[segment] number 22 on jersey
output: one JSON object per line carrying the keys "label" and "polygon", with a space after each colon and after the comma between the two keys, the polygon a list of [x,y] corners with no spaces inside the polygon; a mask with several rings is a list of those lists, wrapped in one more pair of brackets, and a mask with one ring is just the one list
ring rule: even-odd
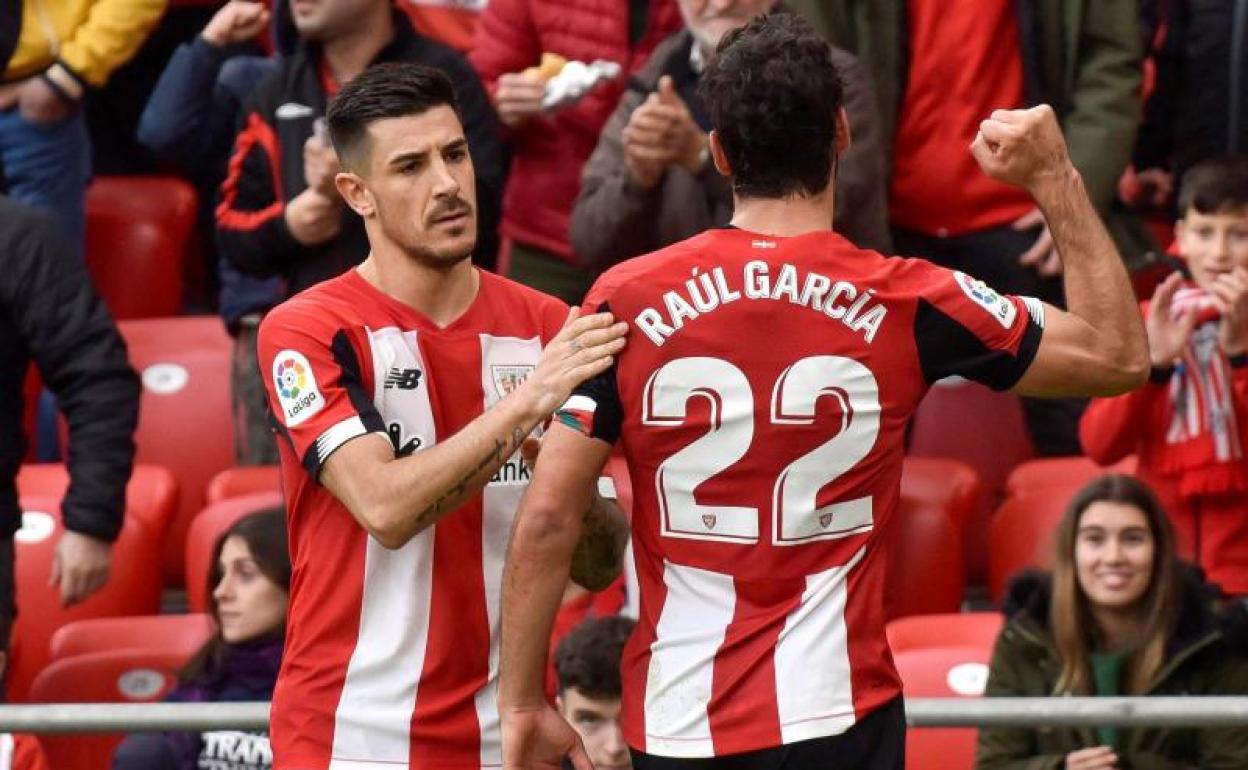
{"label": "number 22 on jersey", "polygon": [[[877,382],[870,370],[858,361],[840,356],[820,355],[800,359],[781,373],[771,389],[769,421],[774,425],[813,425],[817,401],[824,396],[834,398],[840,405],[841,425],[833,437],[786,466],[775,479],[771,497],[772,544],[784,547],[867,532],[874,525],[871,496],[816,506],[818,491],[850,470],[870,453],[879,431],[880,411]],[[644,388],[642,424],[654,427],[669,427],[684,424],[689,400],[696,397],[708,400],[710,431],[661,462],[655,475],[663,536],[746,544],[759,542],[760,510],[749,506],[699,505],[694,496],[699,485],[746,457],[754,440],[754,389],[743,371],[726,360],[710,357],[686,357],[667,362],[651,375]]]}

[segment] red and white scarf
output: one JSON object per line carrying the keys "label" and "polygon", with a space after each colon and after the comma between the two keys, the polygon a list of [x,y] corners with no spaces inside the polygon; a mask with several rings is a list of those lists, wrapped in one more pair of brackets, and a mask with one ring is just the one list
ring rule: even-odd
{"label": "red and white scarf", "polygon": [[1163,444],[1158,453],[1158,464],[1160,472],[1177,478],[1180,493],[1186,498],[1204,495],[1246,491],[1248,481],[1232,383],[1232,371],[1226,356],[1220,351],[1218,338],[1219,324],[1214,319],[1196,327],[1170,379],[1168,393],[1171,408],[1171,421]]}

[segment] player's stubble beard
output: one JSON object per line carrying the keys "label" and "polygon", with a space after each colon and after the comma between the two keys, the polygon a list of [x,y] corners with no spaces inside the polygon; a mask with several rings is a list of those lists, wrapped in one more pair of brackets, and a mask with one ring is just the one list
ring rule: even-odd
{"label": "player's stubble beard", "polygon": [[[383,221],[383,227],[389,239],[399,247],[406,257],[424,267],[442,271],[448,271],[472,256],[477,240],[477,219],[475,207],[470,203],[457,196],[437,205],[425,218],[425,227],[422,232],[411,234],[403,232],[403,227],[397,233]],[[441,231],[435,222],[438,218],[465,209],[467,215],[461,227],[471,231],[470,237],[464,238],[453,236],[449,239],[453,242],[441,247],[429,244],[428,234]]]}

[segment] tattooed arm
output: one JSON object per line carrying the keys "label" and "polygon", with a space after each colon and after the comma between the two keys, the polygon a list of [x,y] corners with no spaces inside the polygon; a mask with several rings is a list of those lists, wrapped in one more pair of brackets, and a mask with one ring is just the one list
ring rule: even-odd
{"label": "tattooed arm", "polygon": [[396,549],[479,492],[505,461],[518,449],[526,436],[564,402],[576,384],[610,367],[614,355],[623,347],[626,324],[613,324],[610,314],[598,314],[579,318],[573,310],[566,325],[544,350],[540,361],[526,381],[512,393],[450,437],[431,448],[405,457],[396,457],[389,442],[375,433],[352,440],[335,451],[323,465],[319,481],[347,507],[360,524],[385,547]]}

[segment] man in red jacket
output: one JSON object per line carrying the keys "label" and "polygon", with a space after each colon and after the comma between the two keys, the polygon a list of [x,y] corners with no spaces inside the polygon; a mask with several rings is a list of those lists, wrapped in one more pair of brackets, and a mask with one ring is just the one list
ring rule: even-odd
{"label": "man in red jacket", "polygon": [[[579,192],[581,169],[595,147],[601,131],[633,73],[645,63],[656,44],[681,28],[681,18],[674,0],[491,0],[480,17],[471,61],[487,88],[512,142],[512,165],[503,205],[502,236],[511,244],[510,259],[500,259],[500,269],[515,280],[551,293],[572,304],[578,303],[594,278],[592,271],[576,266],[568,236],[570,213]],[[544,76],[523,71],[539,64],[543,53],[555,53],[568,60],[609,60],[621,65],[621,77],[596,87],[578,101],[553,111],[543,111]]]}
{"label": "man in red jacket", "polygon": [[1228,594],[1248,594],[1248,462],[1244,448],[1248,433],[1248,158],[1232,161],[1206,161],[1185,174],[1179,205],[1182,216],[1175,229],[1184,266],[1160,285],[1144,308],[1152,369],[1150,381],[1140,389],[1121,396],[1093,400],[1081,421],[1081,438],[1085,452],[1099,463],[1108,464],[1137,453],[1140,476],[1152,485],[1166,505],[1187,551]]}

